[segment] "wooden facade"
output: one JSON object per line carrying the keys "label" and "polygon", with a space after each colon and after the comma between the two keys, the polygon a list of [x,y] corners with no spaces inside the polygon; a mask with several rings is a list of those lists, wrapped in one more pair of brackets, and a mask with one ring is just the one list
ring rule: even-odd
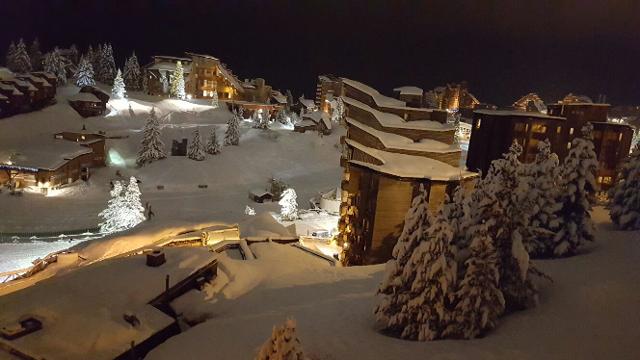
{"label": "wooden facade", "polygon": [[538,142],[549,138],[551,143],[552,151],[558,153],[566,146],[561,134],[566,122],[565,118],[536,113],[510,111],[490,110],[477,110],[474,115],[466,164],[468,169],[474,171],[480,171],[483,175],[486,174],[492,161],[502,157],[508,150],[513,141],[517,140],[523,147],[523,152],[521,156],[521,161],[530,162],[534,160],[537,149]]}
{"label": "wooden facade", "polygon": [[538,142],[548,138],[551,143],[551,149],[562,162],[568,153],[573,139],[581,134],[580,130],[589,121],[594,126],[593,139],[596,155],[599,163],[596,178],[601,190],[607,190],[616,180],[617,172],[622,162],[629,153],[634,130],[629,125],[589,120],[606,118],[605,106],[598,105],[590,106],[583,104],[563,108],[554,104],[549,107],[555,109],[550,113],[570,115],[572,118],[527,112],[479,110],[474,113],[471,136],[466,164],[468,169],[486,174],[492,161],[501,158],[515,139],[523,146],[523,152],[519,160],[529,163],[535,160]]}
{"label": "wooden facade", "polygon": [[106,106],[110,98],[108,94],[94,86],[86,86],[81,89],[79,93],[69,98],[68,101],[71,107],[84,117],[98,116],[104,114],[106,110]]}
{"label": "wooden facade", "polygon": [[564,158],[568,152],[570,142],[576,137],[581,136],[581,129],[588,122],[594,123],[597,122],[607,122],[609,106],[609,104],[587,103],[572,102],[568,103],[559,102],[561,103],[551,104],[547,105],[547,111],[549,115],[558,116],[566,118],[566,125],[563,131],[562,136],[565,141],[567,146],[558,152],[559,158]]}
{"label": "wooden facade", "polygon": [[[369,104],[376,105],[381,110],[385,105],[380,106],[386,99],[362,86],[351,86],[344,82],[344,98],[347,120],[347,135],[341,140],[344,150],[340,161],[344,169],[342,184],[338,242],[346,249],[344,262],[350,265],[383,263],[391,258],[392,251],[402,230],[405,216],[421,185],[427,191],[430,209],[435,210],[441,206],[446,196],[451,194],[458,185],[466,186],[475,175],[459,168],[461,151],[453,143],[454,130],[448,126],[431,122],[414,122],[394,112],[382,112],[373,108]],[[349,96],[368,101],[364,103]],[[355,253],[362,254],[353,259]]]}
{"label": "wooden facade", "polygon": [[24,74],[16,74],[16,76],[0,78],[0,117],[10,116],[18,113],[32,111],[42,108],[55,102],[56,88],[57,81],[53,75],[49,73],[39,72]]}

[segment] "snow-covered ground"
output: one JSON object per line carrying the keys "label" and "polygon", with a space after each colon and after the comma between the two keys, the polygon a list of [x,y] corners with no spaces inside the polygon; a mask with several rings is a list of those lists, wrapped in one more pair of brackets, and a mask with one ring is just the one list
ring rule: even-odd
{"label": "snow-covered ground", "polygon": [[[225,147],[218,156],[208,156],[202,163],[183,157],[169,157],[141,168],[135,168],[135,158],[147,112],[155,107],[163,127],[162,137],[169,152],[172,139],[191,138],[194,127],[199,127],[203,137],[208,135],[210,126],[218,127],[218,136],[223,135],[227,119],[233,115],[222,107],[216,110],[202,102],[196,103],[150,96],[135,92],[129,93],[129,100],[111,100],[105,116],[82,119],[68,104],[66,99],[78,91],[74,85],[58,88],[57,104],[32,113],[22,114],[0,120],[0,160],[20,149],[39,146],[52,140],[54,133],[62,131],[81,131],[83,124],[89,132],[105,131],[110,136],[124,137],[107,140],[110,165],[105,168],[92,169],[92,176],[88,183],[48,197],[37,194],[27,193],[21,197],[12,196],[4,192],[0,193],[0,208],[7,209],[0,217],[0,233],[30,233],[64,231],[94,228],[99,221],[97,214],[105,207],[109,189],[109,181],[115,178],[117,169],[125,177],[133,175],[142,181],[143,202],[149,202],[156,216],[151,222],[171,221],[175,223],[193,224],[215,220],[230,223],[238,222],[243,218],[245,205],[255,207],[258,212],[278,210],[277,204],[253,204],[248,198],[249,189],[264,187],[271,176],[279,177],[296,189],[301,207],[307,207],[307,201],[319,192],[336,186],[340,183],[339,151],[337,146],[342,129],[337,129],[331,136],[319,137],[313,133],[301,134],[284,129],[265,131],[250,128],[250,122],[242,124],[240,146]],[[0,243],[0,272],[27,266],[35,259],[68,246],[69,241],[37,243],[21,238],[28,245]],[[197,187],[201,184],[209,185],[205,190]],[[133,111],[133,117],[129,111],[129,103]],[[158,185],[164,186],[164,190],[158,190]]]}
{"label": "snow-covered ground", "polygon": [[251,359],[269,336],[273,325],[281,323],[290,316],[297,320],[300,338],[307,353],[315,359],[613,359],[640,359],[640,329],[637,325],[640,321],[640,273],[638,263],[640,256],[640,232],[614,231],[604,208],[596,208],[594,216],[599,228],[596,242],[584,254],[570,258],[537,262],[538,266],[554,279],[554,283],[540,282],[540,304],[535,308],[504,317],[497,328],[485,338],[468,341],[413,342],[396,339],[380,334],[376,329],[372,310],[376,301],[375,292],[382,275],[383,265],[350,268],[332,267],[313,261],[289,248],[273,244],[255,244],[251,246],[258,259],[245,261],[222,257],[217,281],[206,291],[189,293],[174,302],[173,306],[188,317],[208,320],[170,339],[149,354],[146,359],[210,359],[213,353],[217,359]]}

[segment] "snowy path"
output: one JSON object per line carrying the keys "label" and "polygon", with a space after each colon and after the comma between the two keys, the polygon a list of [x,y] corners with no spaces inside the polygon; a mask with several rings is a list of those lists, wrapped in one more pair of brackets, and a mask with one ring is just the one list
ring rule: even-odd
{"label": "snowy path", "polygon": [[[171,339],[153,351],[147,358],[152,360],[181,358],[208,359],[213,352],[217,359],[248,359],[253,357],[259,346],[269,337],[273,324],[282,323],[287,316],[297,319],[299,335],[307,354],[319,359],[434,359],[441,360],[464,359],[606,359],[632,360],[640,358],[640,326],[640,265],[640,233],[613,231],[603,208],[596,208],[594,217],[599,224],[597,242],[588,254],[566,259],[539,262],[540,268],[554,278],[554,284],[542,283],[539,307],[504,317],[498,328],[486,338],[469,341],[439,341],[423,343],[400,340],[382,335],[375,330],[372,310],[376,300],[374,294],[381,276],[382,266],[319,270],[313,265],[287,273],[276,272],[277,276],[262,280],[262,284],[245,295],[211,304],[207,308],[214,318]],[[268,269],[292,266],[286,262],[301,263],[291,260],[270,263]],[[236,280],[242,283],[243,273],[239,271]]]}

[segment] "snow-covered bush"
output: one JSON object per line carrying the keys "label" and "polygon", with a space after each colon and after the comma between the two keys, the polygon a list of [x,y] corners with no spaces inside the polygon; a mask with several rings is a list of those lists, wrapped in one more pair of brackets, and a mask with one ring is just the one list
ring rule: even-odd
{"label": "snow-covered bush", "polygon": [[98,61],[99,67],[96,72],[99,80],[107,84],[112,84],[116,73],[116,69],[112,46],[105,43],[102,47],[100,52]]}
{"label": "snow-covered bush", "polygon": [[16,45],[12,42],[9,47],[7,54],[7,67],[12,71],[18,73],[26,73],[31,71],[32,67],[30,58],[25,44],[21,37]]}
{"label": "snow-covered bush", "polygon": [[562,207],[560,211],[561,225],[555,237],[554,256],[566,256],[573,255],[588,241],[593,241],[595,228],[590,215],[597,186],[595,180],[595,175],[598,164],[592,140],[593,126],[589,123],[582,128],[582,137],[576,137],[572,142],[571,148],[564,162],[561,179],[562,199]]}
{"label": "snow-covered bush", "polygon": [[215,155],[220,153],[221,149],[221,145],[218,141],[216,132],[216,128],[214,125],[211,130],[206,146],[206,151],[207,153]]}
{"label": "snow-covered bush", "polygon": [[281,198],[278,203],[281,208],[280,216],[281,220],[286,221],[295,221],[298,217],[298,211],[297,194],[293,188],[287,188],[282,194]]}
{"label": "snow-covered bush", "polygon": [[170,83],[170,96],[183,100],[186,98],[185,85],[184,76],[184,72],[183,67],[181,61],[177,61],[176,67],[171,76]]}
{"label": "snow-covered bush", "polygon": [[90,86],[95,85],[94,74],[93,68],[91,64],[86,58],[81,58],[80,62],[76,71],[74,75],[76,86],[81,88],[85,86]]}
{"label": "snow-covered bush", "polygon": [[[143,166],[148,163],[161,159],[166,158],[166,153],[164,149],[164,144],[161,139],[161,134],[158,119],[155,112],[155,108],[152,108],[143,131],[143,138],[141,143],[141,147],[138,153],[136,162],[139,166]],[[134,111],[130,107],[130,112]]]}
{"label": "snow-covered bush", "polygon": [[500,315],[504,312],[505,302],[503,295],[499,287],[499,273],[497,265],[497,253],[489,236],[486,226],[480,226],[476,232],[472,235],[473,239],[470,246],[471,255],[465,262],[466,268],[463,279],[459,284],[454,297],[455,306],[450,323],[444,332],[444,337],[464,338],[469,339],[484,335],[488,331],[496,327]]}
{"label": "snow-covered bush", "polygon": [[193,137],[188,147],[187,154],[188,158],[199,161],[205,160],[205,150],[204,145],[202,142],[199,130],[197,128],[194,130]]}
{"label": "snow-covered bush", "polygon": [[610,198],[609,209],[610,207],[610,216],[614,224],[625,230],[640,230],[640,145],[636,145],[635,149],[623,165],[614,186],[610,190],[609,194]]}
{"label": "snow-covered bush", "polygon": [[113,80],[112,93],[113,97],[116,99],[123,99],[125,96],[126,91],[125,86],[124,79],[123,81],[121,70],[119,69],[118,68],[115,79]]}
{"label": "snow-covered bush", "polygon": [[227,124],[227,128],[225,132],[224,145],[238,145],[239,143],[240,134],[239,130],[241,118],[242,111],[238,112],[239,111],[234,110],[233,117],[228,120]]}
{"label": "snow-covered bush", "polygon": [[219,107],[219,101],[218,94],[217,90],[214,90],[213,93],[211,101],[211,106],[215,109]]}
{"label": "snow-covered bush", "polygon": [[255,209],[247,205],[246,205],[244,213],[246,214],[244,215],[255,216],[256,214],[256,213]]}
{"label": "snow-covered bush", "polygon": [[258,360],[306,360],[307,358],[304,354],[300,340],[298,338],[296,330],[296,322],[292,319],[287,319],[283,325],[273,327],[271,338],[264,343],[258,353],[255,359]]}
{"label": "snow-covered bush", "polygon": [[145,220],[144,209],[141,203],[141,193],[139,189],[137,181],[135,177],[131,177],[128,184],[125,189],[123,184],[119,181],[114,181],[111,193],[111,198],[108,202],[107,208],[98,215],[103,220],[99,225],[101,233],[108,233],[126,230],[135,226]]}
{"label": "snow-covered bush", "polygon": [[57,47],[50,52],[44,55],[43,66],[43,70],[50,73],[54,74],[57,78],[57,85],[63,85],[67,83],[66,68],[67,62],[64,58],[60,53]]}

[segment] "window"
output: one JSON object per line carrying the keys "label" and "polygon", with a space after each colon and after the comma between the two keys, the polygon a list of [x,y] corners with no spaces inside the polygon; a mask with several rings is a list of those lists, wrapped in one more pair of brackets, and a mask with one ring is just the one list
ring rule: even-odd
{"label": "window", "polygon": [[535,123],[532,127],[532,132],[537,133],[542,133],[542,134],[546,133],[547,129],[548,128],[544,125],[539,123]]}
{"label": "window", "polygon": [[557,126],[556,130],[557,134],[560,134],[561,132],[561,128],[562,130],[561,126]]}
{"label": "window", "polygon": [[478,119],[477,123],[476,121],[476,125],[475,127],[476,129],[480,129],[481,125],[481,119]]}
{"label": "window", "polygon": [[619,133],[618,140],[619,142],[622,141],[623,134],[621,133]]}
{"label": "window", "polygon": [[567,145],[567,149],[570,149],[571,147],[571,142],[568,142]]}
{"label": "window", "polygon": [[573,135],[574,131],[574,128],[570,128],[569,133],[569,135]]}

